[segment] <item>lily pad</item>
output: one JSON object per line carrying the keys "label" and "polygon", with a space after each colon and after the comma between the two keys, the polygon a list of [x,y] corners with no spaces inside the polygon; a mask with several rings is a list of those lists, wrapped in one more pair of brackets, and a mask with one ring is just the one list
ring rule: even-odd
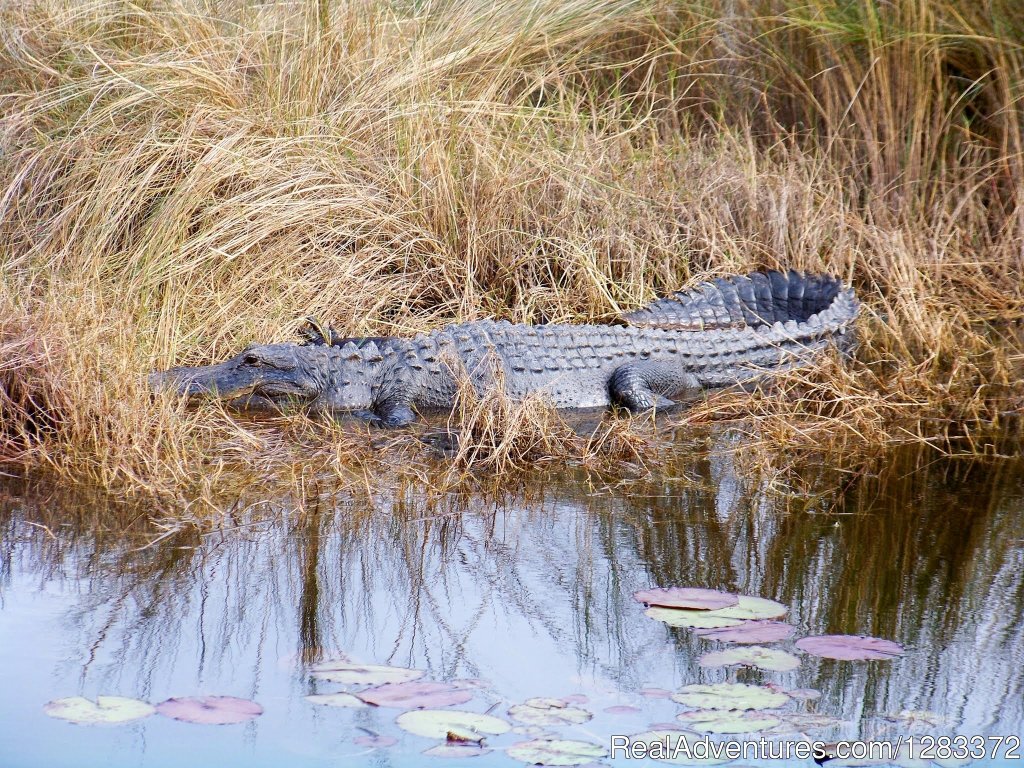
{"label": "lily pad", "polygon": [[318,663],[311,667],[312,674],[316,678],[342,684],[375,686],[390,683],[400,683],[419,679],[424,675],[424,671],[397,667],[373,665],[354,664],[346,660],[336,660]]}
{"label": "lily pad", "polygon": [[[691,732],[673,725],[669,727],[660,727],[628,737],[632,743],[644,743],[648,745],[647,757],[658,764],[689,766],[709,766],[724,765],[732,761],[726,756],[719,757],[712,754],[706,754],[708,742]],[[681,738],[686,744],[686,748],[676,748]],[[688,738],[694,738],[693,744],[689,742]]]}
{"label": "lily pad", "polygon": [[511,727],[509,723],[499,718],[484,714],[455,710],[432,710],[426,709],[402,713],[396,719],[397,725],[407,732],[428,738],[478,742],[488,735],[500,735],[509,731]]}
{"label": "lily pad", "polygon": [[796,647],[809,654],[829,659],[844,660],[890,660],[904,654],[904,648],[895,642],[875,637],[854,635],[825,635],[802,638],[795,643]]}
{"label": "lily pad", "polygon": [[621,715],[635,714],[643,711],[639,708],[631,705],[616,705],[607,707],[603,711],[608,714]]}
{"label": "lily pad", "polygon": [[670,588],[652,588],[634,593],[634,599],[647,605],[668,608],[704,610],[715,610],[737,605],[739,600],[736,595],[716,590],[702,588],[684,587],[674,587]]}
{"label": "lily pad", "polygon": [[447,683],[424,681],[414,681],[410,682],[385,684],[359,692],[358,697],[367,703],[377,706],[405,709],[437,708],[462,704],[473,698],[473,693],[460,686]]}
{"label": "lily pad", "polygon": [[514,759],[530,765],[561,766],[581,765],[606,755],[607,751],[604,747],[584,741],[555,739],[557,740],[534,740],[515,744],[507,749],[508,756]]}
{"label": "lily pad", "polygon": [[305,696],[306,700],[314,704],[345,708],[361,708],[369,706],[353,694],[346,693],[323,694],[314,694]]}
{"label": "lily pad", "polygon": [[720,616],[720,611],[710,611],[690,610],[655,607],[649,607],[644,613],[648,617],[662,622],[670,626],[692,629],[710,629],[736,626],[742,623],[741,619]]}
{"label": "lily pad", "polygon": [[719,711],[697,710],[678,714],[677,719],[690,727],[703,732],[717,734],[734,734],[758,732],[774,728],[782,722],[778,716],[773,713],[746,711],[742,712],[730,711]]}
{"label": "lily pad", "polygon": [[706,639],[719,641],[745,644],[766,643],[781,641],[791,636],[795,630],[792,626],[781,622],[760,620],[758,621],[745,621],[735,626],[719,629],[697,630],[696,634]]}
{"label": "lily pad", "polygon": [[160,714],[178,720],[192,723],[217,725],[234,724],[245,722],[255,718],[263,713],[263,708],[257,702],[230,696],[201,696],[189,697],[171,698],[157,705],[155,710]]}
{"label": "lily pad", "polygon": [[800,664],[799,658],[785,651],[765,648],[760,646],[749,646],[744,647],[706,653],[699,658],[699,666],[706,668],[713,668],[738,665],[757,668],[762,670],[783,672],[795,670]]}
{"label": "lily pad", "polygon": [[53,700],[44,705],[43,711],[48,716],[83,725],[116,725],[130,722],[150,716],[156,711],[149,703],[132,698],[113,696],[98,696],[95,701],[79,696]]}
{"label": "lily pad", "polygon": [[475,744],[451,743],[447,743],[432,747],[424,751],[422,754],[433,757],[452,759],[468,758],[481,756],[490,753],[491,749]]}
{"label": "lily pad", "polygon": [[672,696],[673,700],[684,705],[705,710],[748,710],[769,709],[781,706],[790,700],[787,695],[764,686],[736,683],[718,683],[711,685],[696,684],[685,686],[676,694]]}
{"label": "lily pad", "polygon": [[788,607],[781,603],[769,599],[744,595],[739,595],[737,605],[715,611],[719,616],[744,620],[760,620],[780,618],[788,612]]}
{"label": "lily pad", "polygon": [[515,705],[509,708],[508,715],[519,722],[530,725],[551,726],[556,725],[579,724],[589,721],[593,714],[586,710],[569,706],[563,699],[542,698],[538,697],[526,700],[523,704]]}

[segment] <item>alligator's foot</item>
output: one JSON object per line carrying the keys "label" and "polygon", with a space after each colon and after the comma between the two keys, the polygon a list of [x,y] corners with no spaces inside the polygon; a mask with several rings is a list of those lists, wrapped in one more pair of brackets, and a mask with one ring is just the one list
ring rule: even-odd
{"label": "alligator's foot", "polygon": [[610,379],[609,386],[612,401],[634,412],[669,407],[676,403],[661,393],[669,392],[673,393],[699,388],[699,382],[693,375],[679,371],[677,367],[662,363],[641,361],[628,363],[617,368]]}

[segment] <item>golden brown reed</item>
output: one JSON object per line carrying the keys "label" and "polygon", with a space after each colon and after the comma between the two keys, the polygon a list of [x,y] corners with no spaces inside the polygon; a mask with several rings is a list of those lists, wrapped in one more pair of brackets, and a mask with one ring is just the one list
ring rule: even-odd
{"label": "golden brown reed", "polygon": [[[373,459],[354,455],[393,440],[290,419],[283,429],[240,420],[212,405],[194,412],[145,391],[144,373],[173,364],[210,362],[254,341],[290,339],[302,315],[317,314],[350,334],[404,334],[489,315],[520,321],[601,321],[695,278],[768,267],[828,270],[853,282],[866,304],[858,360],[790,374],[754,396],[725,394],[675,419],[684,427],[712,419],[743,417],[769,444],[875,455],[897,441],[928,440],[945,450],[983,450],[979,434],[1021,404],[1020,345],[1008,330],[1024,306],[1024,28],[1011,3],[737,0],[670,3],[655,0],[391,3],[374,0],[263,3],[243,0],[30,0],[0,4],[0,338],[4,459],[27,469],[42,467],[125,494],[187,495],[240,467],[257,474],[312,472],[311,455],[355,482],[368,482]],[[636,464],[657,440],[625,420],[582,439],[538,403],[498,404],[487,397],[463,408],[455,468],[477,464],[499,472],[544,458],[577,461],[610,455]]]}

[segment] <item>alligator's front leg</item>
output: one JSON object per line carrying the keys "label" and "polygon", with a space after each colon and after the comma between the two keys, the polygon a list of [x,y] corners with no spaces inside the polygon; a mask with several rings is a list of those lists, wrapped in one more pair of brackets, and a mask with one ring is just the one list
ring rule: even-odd
{"label": "alligator's front leg", "polygon": [[669,363],[649,361],[638,361],[625,364],[615,370],[609,381],[609,388],[612,401],[634,411],[648,410],[657,407],[669,407],[675,403],[665,396],[701,387],[698,379],[692,374],[688,373]]}

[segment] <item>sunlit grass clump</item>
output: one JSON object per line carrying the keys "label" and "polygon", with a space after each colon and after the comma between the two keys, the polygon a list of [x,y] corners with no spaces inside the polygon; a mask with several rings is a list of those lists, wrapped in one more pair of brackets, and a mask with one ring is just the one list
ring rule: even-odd
{"label": "sunlit grass clump", "polygon": [[[405,334],[490,315],[520,321],[602,321],[695,278],[778,266],[832,272],[853,283],[866,305],[857,360],[798,374],[763,395],[719,398],[681,420],[758,414],[755,423],[803,447],[879,452],[896,441],[927,439],[947,450],[1019,409],[1022,390],[1014,322],[1024,307],[1024,23],[1011,2],[793,2],[786,0],[471,2],[290,2],[151,0],[144,2],[29,0],[0,6],[0,351],[2,456],[11,465],[46,468],[123,491],[171,492],[228,460],[262,472],[273,469],[276,440],[214,407],[193,413],[146,392],[144,373],[171,365],[210,362],[255,341],[289,340],[305,315],[317,315],[350,335]],[[548,455],[593,455],[593,440],[562,441],[558,419],[508,407],[511,425],[475,430],[477,448],[461,447],[456,464],[482,457],[498,470]],[[631,438],[617,434],[612,456],[631,453]]]}

